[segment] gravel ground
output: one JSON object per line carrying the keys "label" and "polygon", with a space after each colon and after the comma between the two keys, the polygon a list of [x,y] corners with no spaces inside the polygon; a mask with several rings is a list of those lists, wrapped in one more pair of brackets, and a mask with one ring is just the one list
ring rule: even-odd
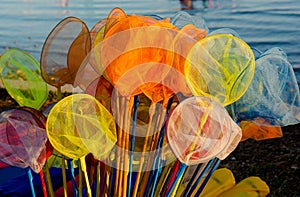
{"label": "gravel ground", "polygon": [[[221,162],[220,167],[228,167],[233,173],[237,182],[249,176],[258,176],[269,185],[271,192],[269,196],[276,196],[281,197],[285,196],[290,197],[300,197],[300,146],[299,142],[300,138],[300,124],[296,125],[290,126],[283,128],[283,137],[281,138],[266,140],[262,141],[248,140],[241,142],[233,153],[228,158]],[[17,104],[7,93],[5,89],[0,89],[0,96],[1,100],[0,105],[0,112],[15,107]],[[49,97],[44,107],[55,101],[55,96],[50,92]]]}
{"label": "gravel ground", "polygon": [[291,126],[283,127],[283,138],[271,139],[262,141],[248,140],[240,143],[233,153],[225,160],[221,162],[221,166],[231,169],[236,178],[237,182],[249,176],[258,176],[267,183],[271,191],[269,196],[273,196],[284,197],[282,196],[293,197],[300,197],[300,146],[299,142],[300,138],[300,124]]}

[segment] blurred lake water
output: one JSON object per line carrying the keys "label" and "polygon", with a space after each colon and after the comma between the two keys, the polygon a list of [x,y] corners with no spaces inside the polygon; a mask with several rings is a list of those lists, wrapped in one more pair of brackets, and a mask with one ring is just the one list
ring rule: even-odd
{"label": "blurred lake water", "polygon": [[[6,48],[16,47],[31,53],[39,60],[43,43],[53,27],[61,20],[68,16],[74,16],[84,20],[90,29],[99,20],[106,17],[112,8],[119,7],[123,9],[127,14],[158,15],[164,17],[170,17],[180,10],[180,3],[176,0],[114,0],[110,1],[90,0],[0,0],[1,4],[0,21],[0,54],[4,52]],[[300,0],[294,0],[208,0],[205,2],[199,0],[193,2],[195,10],[187,10],[190,14],[204,18],[210,30],[213,30],[224,27],[231,28],[237,32],[250,46],[258,49],[264,51],[272,47],[280,47],[287,53],[289,60],[295,69],[298,80],[300,82]]]}

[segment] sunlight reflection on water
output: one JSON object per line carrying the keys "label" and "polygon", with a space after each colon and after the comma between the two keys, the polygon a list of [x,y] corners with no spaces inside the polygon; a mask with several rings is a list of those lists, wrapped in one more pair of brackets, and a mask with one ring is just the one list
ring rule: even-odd
{"label": "sunlight reflection on water", "polygon": [[[121,7],[126,13],[131,14],[133,13],[146,15],[155,14],[165,17],[171,16],[181,9],[178,0],[117,0],[102,2],[94,0],[85,1],[77,0],[1,0],[1,7],[4,8],[0,13],[0,54],[7,48],[16,47],[31,52],[38,60],[40,55],[41,49],[44,41],[51,30],[60,20],[68,16],[74,16],[80,18],[85,21],[90,29],[99,20],[106,17],[111,9],[115,7]],[[295,68],[300,68],[300,1],[296,0],[282,0],[278,1],[272,0],[267,1],[255,0],[210,0],[205,4],[199,0],[194,2],[195,10],[188,11],[194,15],[203,16],[211,30],[226,27],[231,28],[238,32],[243,39],[250,45],[262,51],[277,46],[283,48],[287,53],[290,61]]]}

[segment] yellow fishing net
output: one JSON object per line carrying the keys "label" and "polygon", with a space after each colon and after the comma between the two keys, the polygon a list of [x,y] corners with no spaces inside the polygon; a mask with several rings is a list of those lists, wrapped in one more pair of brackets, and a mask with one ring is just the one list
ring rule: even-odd
{"label": "yellow fishing net", "polygon": [[[240,196],[247,197],[255,197],[259,196],[263,197],[268,195],[270,192],[268,185],[262,180],[258,177],[254,176],[248,177],[244,179],[237,183],[232,172],[226,168],[220,168],[215,171],[201,194],[200,197],[242,197]],[[195,195],[195,191],[194,193],[191,195]],[[199,186],[202,184],[200,182]]]}
{"label": "yellow fishing net", "polygon": [[188,55],[187,60],[185,63],[185,73],[189,87],[194,95],[212,97],[221,103],[225,106],[230,104],[236,101],[245,93],[251,82],[254,75],[255,65],[255,61],[253,53],[250,47],[242,40],[229,34],[215,34],[217,35],[208,36],[198,42],[190,51]]}
{"label": "yellow fishing net", "polygon": [[114,119],[104,106],[92,96],[85,94],[74,94],[63,99],[55,105],[48,115],[47,126],[46,128],[49,140],[55,149],[70,158],[74,159],[78,159],[85,156],[89,153],[92,153],[98,160],[106,157],[116,142],[116,131]]}

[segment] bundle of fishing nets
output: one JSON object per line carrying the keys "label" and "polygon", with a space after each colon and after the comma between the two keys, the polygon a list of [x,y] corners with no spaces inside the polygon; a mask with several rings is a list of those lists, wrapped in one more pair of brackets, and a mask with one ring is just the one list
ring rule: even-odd
{"label": "bundle of fishing nets", "polygon": [[[45,131],[54,150],[51,156],[47,159],[46,164],[62,168],[63,194],[99,196],[230,196],[242,194],[266,196],[269,192],[268,186],[257,177],[251,177],[236,184],[230,171],[226,169],[217,169],[219,163],[231,153],[242,139],[253,138],[259,140],[282,136],[280,126],[299,123],[299,90],[292,68],[283,52],[278,47],[255,57],[251,48],[233,31],[224,28],[210,33],[203,20],[191,16],[185,12],[180,12],[170,18],[154,16],[127,15],[121,8],[114,8],[107,18],[100,20],[90,31],[82,20],[74,17],[69,17],[61,21],[50,33],[44,44],[40,61],[41,75],[47,83],[57,88],[58,102],[43,111],[47,118]],[[75,88],[71,95],[61,99],[61,87],[69,83]],[[47,179],[49,196],[57,195],[50,183],[56,181],[50,174]],[[263,76],[270,75],[272,70],[272,79]],[[70,176],[66,175],[66,163]],[[69,179],[73,186],[66,184]],[[276,90],[271,87],[276,85]]]}

